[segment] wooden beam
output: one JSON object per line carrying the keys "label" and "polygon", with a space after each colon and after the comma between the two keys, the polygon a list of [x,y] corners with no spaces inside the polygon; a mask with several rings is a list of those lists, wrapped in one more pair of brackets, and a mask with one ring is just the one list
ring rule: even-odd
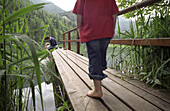
{"label": "wooden beam", "polygon": [[[77,54],[80,54],[80,42],[77,42]],[[79,35],[77,31],[77,39],[79,39]]]}
{"label": "wooden beam", "polygon": [[80,42],[80,39],[75,39],[77,40],[61,40],[61,42]]}
{"label": "wooden beam", "polygon": [[[170,38],[160,38],[156,39],[158,38],[155,38],[151,39],[112,39],[110,42],[110,44],[114,44],[127,45],[133,45],[148,46],[165,46],[170,47]],[[76,39],[78,40],[61,40],[61,42],[80,42],[80,39]]]}
{"label": "wooden beam", "polygon": [[77,27],[74,28],[68,31],[63,33],[64,34],[75,31],[77,30]]}
{"label": "wooden beam", "polygon": [[[65,40],[65,34],[63,34],[63,40]],[[63,46],[65,49],[65,42],[63,42]]]}
{"label": "wooden beam", "polygon": [[[71,42],[68,42],[68,49],[71,50]],[[71,35],[69,31],[68,34],[68,40],[71,40]]]}
{"label": "wooden beam", "polygon": [[122,39],[112,39],[110,42],[110,44],[114,44],[127,45],[134,45],[149,46],[165,46],[170,47],[170,38],[162,38],[158,39],[154,38],[156,39],[126,39],[128,40]]}
{"label": "wooden beam", "polygon": [[138,9],[148,6],[153,5],[153,4],[161,1],[163,0],[147,0],[143,1],[137,4],[131,6],[125,9],[121,10],[118,14],[119,15],[121,15],[135,10]]}

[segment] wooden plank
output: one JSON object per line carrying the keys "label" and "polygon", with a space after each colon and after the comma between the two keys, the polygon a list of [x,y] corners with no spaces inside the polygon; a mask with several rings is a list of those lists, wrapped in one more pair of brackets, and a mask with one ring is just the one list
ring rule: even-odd
{"label": "wooden plank", "polygon": [[[170,103],[170,93],[168,92],[161,92],[163,93],[153,90],[153,88],[147,85],[146,87],[146,84],[137,80],[131,79],[127,77],[124,77],[124,81],[126,81],[128,85],[129,84],[134,85],[134,86],[139,88],[151,94],[152,95],[156,96],[158,98],[162,99],[167,102]],[[88,65],[88,58],[85,57],[75,53],[73,51],[68,51],[70,55],[71,54],[84,63],[84,64]],[[111,74],[112,74],[117,77],[121,78],[120,72],[116,71],[116,70],[109,68],[107,68],[106,71],[110,73]]]}
{"label": "wooden plank", "polygon": [[83,56],[79,54],[76,54],[75,52],[68,50],[67,51],[68,53],[75,57],[82,62],[87,65],[88,65],[89,58],[88,60],[88,58]]}
{"label": "wooden plank", "polygon": [[[140,81],[132,79],[129,78],[124,76],[124,80],[122,80],[126,82],[126,84],[130,84],[144,91],[149,93],[149,94],[153,95],[158,98],[161,99],[169,104],[170,104],[170,93],[168,92],[160,92],[159,90],[155,90],[150,86]],[[108,68],[106,71],[107,72],[114,76],[121,78],[121,76],[119,72],[113,69]],[[152,102],[154,102],[153,100]],[[132,89],[133,91],[133,88]]]}
{"label": "wooden plank", "polygon": [[[116,82],[125,87],[125,88],[128,88],[128,90],[132,91],[134,93],[142,98],[159,107],[160,109],[163,109],[163,110],[170,110],[170,104],[168,103],[168,101],[166,101],[164,99],[168,100],[167,99],[170,100],[170,99],[168,99],[169,98],[169,96],[168,97],[166,96],[166,98],[164,97],[164,99],[162,99],[161,97],[158,97],[158,94],[156,95],[150,92],[150,91],[147,91],[146,89],[143,88],[142,89],[138,87],[141,87],[141,83],[140,86],[136,87],[136,85],[134,85],[134,83],[129,84],[129,82],[126,81],[124,81],[118,78],[113,77],[113,75],[110,74],[113,74],[116,75],[117,73],[120,73],[118,71],[115,71],[112,69],[109,70],[108,68],[105,72],[107,75],[109,75],[109,78],[110,78],[115,81],[114,82]],[[86,64],[89,64],[84,62],[88,62],[88,59],[71,51],[68,51],[71,52],[69,54],[71,53],[71,54],[73,54],[73,56],[76,56],[77,55],[77,57],[81,58],[81,59],[84,59],[83,62]],[[165,93],[164,96],[165,96]],[[109,72],[109,71],[111,71]],[[133,84],[133,85],[132,85]]]}
{"label": "wooden plank", "polygon": [[61,77],[63,81],[64,85],[66,88],[67,93],[69,97],[75,111],[107,111],[106,107],[98,100],[89,98],[90,97],[85,96],[86,92],[89,90],[87,86],[75,75],[75,73],[56,51],[52,51],[54,52],[52,53],[56,64],[59,72],[60,72]]}
{"label": "wooden plank", "polygon": [[[148,102],[139,97],[130,91],[124,88],[118,84],[116,83],[113,84],[108,78],[108,80],[106,79],[108,81],[104,82],[104,87],[105,86],[107,88],[116,95],[122,100],[124,101],[136,110],[138,110],[140,109],[138,108],[142,108],[140,110],[146,109],[144,110],[159,110],[159,109]],[[83,69],[84,70],[88,73],[88,68],[87,68],[88,66],[84,64],[84,66],[81,66]],[[71,54],[66,53],[68,54],[66,55],[70,58],[71,58]],[[73,61],[76,61],[74,56],[73,58],[72,56]],[[80,62],[76,65],[81,65],[79,64],[83,65]],[[114,92],[114,90],[118,90],[118,91]],[[107,84],[108,84],[110,85],[109,86],[108,88],[108,85]],[[113,85],[110,86],[111,83]],[[113,88],[109,88],[109,87],[111,87]],[[145,106],[145,108],[142,107]],[[106,85],[105,83],[107,83]],[[121,89],[119,90],[117,89]]]}
{"label": "wooden plank", "polygon": [[[103,95],[102,99],[110,110],[117,110],[126,111],[130,111],[131,109],[129,108],[123,103],[113,95],[104,88],[103,89],[104,97]],[[92,87],[93,86],[93,82],[89,79],[89,77],[86,72],[85,72],[81,69],[82,68],[76,65],[78,64],[76,64],[72,61],[73,59],[71,61],[66,52],[69,50],[66,51],[60,50],[60,54],[67,62],[73,69],[84,82],[84,83],[88,85],[88,87]],[[80,61],[77,61],[75,57],[74,61],[78,63],[80,63]]]}
{"label": "wooden plank", "polygon": [[110,42],[110,44],[114,44],[127,45],[134,45],[149,46],[165,46],[169,47],[170,45],[170,39],[168,38],[162,38],[158,39],[126,39],[128,40],[124,39],[112,39]]}
{"label": "wooden plank", "polygon": [[110,73],[109,74],[106,70],[105,73],[106,74],[108,75],[110,79],[124,87],[140,97],[148,101],[156,106],[158,106],[160,109],[168,111],[169,109],[170,111],[170,104],[165,101],[164,100],[153,95],[133,85],[126,82],[127,81],[121,80],[121,79],[114,76]]}
{"label": "wooden plank", "polygon": [[[145,46],[159,46],[170,47],[170,38],[156,38],[152,39],[112,39],[110,42],[110,44],[126,45],[135,45],[138,46],[136,45]],[[73,42],[80,42],[80,39],[75,39],[77,40],[60,40],[65,43],[66,42],[70,42],[68,43]]]}
{"label": "wooden plank", "polygon": [[152,111],[159,110],[157,111],[161,110],[159,109],[155,106],[141,98],[135,94],[128,90],[123,87],[115,82],[114,83],[111,79],[107,78],[103,80],[103,86],[105,87],[114,94],[118,96],[122,101],[124,101],[137,111]]}

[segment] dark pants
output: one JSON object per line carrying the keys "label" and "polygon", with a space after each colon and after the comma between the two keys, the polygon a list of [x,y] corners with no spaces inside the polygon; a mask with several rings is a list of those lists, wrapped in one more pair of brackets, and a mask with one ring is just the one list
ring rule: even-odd
{"label": "dark pants", "polygon": [[104,70],[107,68],[106,53],[108,45],[110,41],[110,38],[102,38],[104,39],[91,40],[93,41],[86,42],[87,50],[89,61],[89,75],[90,79],[97,80],[102,80],[108,76],[104,74],[103,71]]}
{"label": "dark pants", "polygon": [[48,50],[50,50],[54,48],[57,48],[58,46],[59,45],[51,46],[51,44],[48,48]]}

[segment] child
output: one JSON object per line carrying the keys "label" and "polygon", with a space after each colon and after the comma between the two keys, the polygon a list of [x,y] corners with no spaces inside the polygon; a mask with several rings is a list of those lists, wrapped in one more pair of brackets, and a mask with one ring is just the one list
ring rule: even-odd
{"label": "child", "polygon": [[45,37],[45,40],[49,42],[50,43],[50,47],[49,45],[48,50],[50,50],[54,48],[58,47],[57,42],[54,37],[50,37],[49,36]]}

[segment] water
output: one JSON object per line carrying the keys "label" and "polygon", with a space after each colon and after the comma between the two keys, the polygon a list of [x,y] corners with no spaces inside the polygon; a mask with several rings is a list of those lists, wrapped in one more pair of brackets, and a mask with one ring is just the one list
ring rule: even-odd
{"label": "water", "polygon": [[[52,83],[48,84],[47,85],[44,81],[42,84],[41,82],[42,91],[43,101],[44,107],[44,111],[56,111],[55,105],[55,101],[53,91],[53,85]],[[35,91],[35,96],[36,106],[36,110],[38,111],[42,111],[41,99],[40,97],[38,85],[34,87]],[[32,97],[32,93],[30,93],[29,97],[27,97],[28,103],[27,102],[28,106],[28,111],[33,111],[33,106]],[[29,96],[28,95],[28,93],[30,89],[30,87],[26,88],[24,88],[23,91],[23,96]],[[26,111],[26,109],[24,110]]]}

